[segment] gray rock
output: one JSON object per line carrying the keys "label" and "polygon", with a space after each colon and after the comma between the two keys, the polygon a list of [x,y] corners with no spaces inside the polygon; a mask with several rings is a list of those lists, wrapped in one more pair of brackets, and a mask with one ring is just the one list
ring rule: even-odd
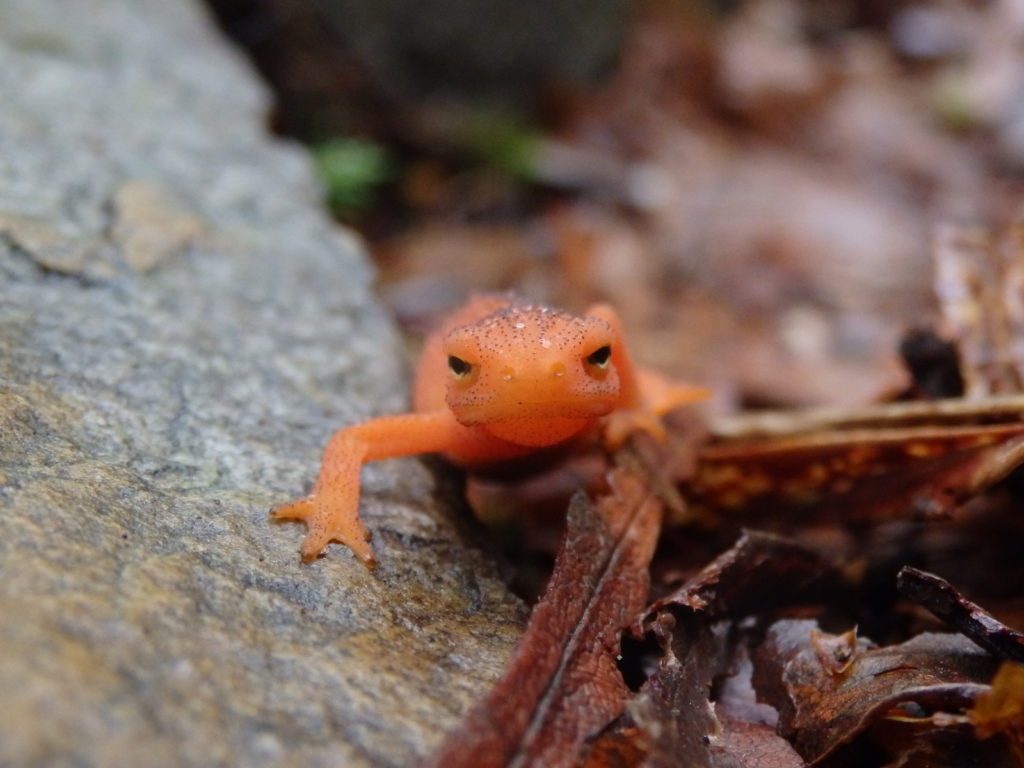
{"label": "gray rock", "polygon": [[306,153],[267,137],[263,126],[268,96],[193,3],[152,0],[0,0],[0,646],[0,765],[404,765],[429,752],[497,675],[518,634],[524,611],[499,582],[486,556],[464,543],[425,466],[411,459],[368,467],[363,508],[381,565],[371,573],[338,545],[312,565],[299,563],[300,524],[270,525],[267,510],[310,489],[326,439],[337,426],[405,405],[406,377],[395,333],[370,293],[371,272],[357,242],[326,219]]}

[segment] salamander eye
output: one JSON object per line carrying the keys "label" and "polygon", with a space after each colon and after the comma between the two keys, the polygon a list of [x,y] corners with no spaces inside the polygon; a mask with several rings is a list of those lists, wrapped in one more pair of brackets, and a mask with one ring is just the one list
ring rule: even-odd
{"label": "salamander eye", "polygon": [[603,369],[607,367],[611,358],[611,345],[604,345],[588,355],[585,359],[586,363],[599,369]]}
{"label": "salamander eye", "polygon": [[448,366],[453,376],[457,379],[464,379],[472,373],[473,369],[473,365],[454,355],[448,355]]}

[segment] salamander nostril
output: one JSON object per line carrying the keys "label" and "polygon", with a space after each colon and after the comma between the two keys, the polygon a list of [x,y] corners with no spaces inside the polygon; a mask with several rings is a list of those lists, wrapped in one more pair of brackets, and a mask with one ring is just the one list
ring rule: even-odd
{"label": "salamander nostril", "polygon": [[555,362],[550,366],[549,372],[551,377],[556,378],[563,376],[565,373],[565,365],[560,362]]}

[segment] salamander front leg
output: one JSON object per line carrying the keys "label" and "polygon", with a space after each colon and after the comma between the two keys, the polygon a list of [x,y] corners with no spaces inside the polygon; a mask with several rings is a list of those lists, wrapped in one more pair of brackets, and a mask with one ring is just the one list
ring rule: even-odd
{"label": "salamander front leg", "polygon": [[335,433],[326,450],[320,475],[312,493],[307,497],[273,508],[272,515],[275,519],[300,520],[307,525],[307,534],[301,546],[301,557],[306,563],[316,558],[331,541],[338,541],[351,549],[355,556],[368,567],[373,568],[376,563],[369,541],[370,535],[359,515],[360,473],[366,452],[366,444],[352,431],[358,428],[348,428]]}
{"label": "salamander front leg", "polygon": [[331,541],[336,541],[348,546],[360,561],[372,569],[376,563],[369,541],[370,535],[359,515],[360,477],[362,465],[368,461],[424,453],[448,451],[457,442],[459,426],[447,410],[429,413],[416,413],[378,418],[339,430],[330,440],[325,450],[319,476],[312,492],[308,497],[275,507],[271,514],[276,519],[302,520],[308,528],[301,549],[302,559],[307,562],[317,558]]}

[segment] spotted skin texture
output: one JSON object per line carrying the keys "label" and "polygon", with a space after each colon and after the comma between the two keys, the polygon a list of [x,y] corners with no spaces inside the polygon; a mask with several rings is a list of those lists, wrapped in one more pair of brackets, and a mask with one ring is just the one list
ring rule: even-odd
{"label": "spotted skin texture", "polygon": [[660,437],[664,435],[659,416],[677,406],[707,397],[706,390],[673,384],[653,373],[633,368],[616,313],[607,305],[596,305],[581,317],[553,308],[530,304],[509,295],[477,295],[452,313],[427,340],[416,374],[413,413],[377,418],[339,430],[329,441],[313,492],[307,497],[275,508],[273,517],[305,521],[308,532],[300,550],[305,561],[316,558],[332,540],[345,544],[367,567],[375,564],[368,533],[359,516],[360,469],[368,461],[425,453],[440,453],[455,464],[472,468],[513,460],[568,441],[599,428],[606,446],[614,449],[632,430],[641,429]]}

